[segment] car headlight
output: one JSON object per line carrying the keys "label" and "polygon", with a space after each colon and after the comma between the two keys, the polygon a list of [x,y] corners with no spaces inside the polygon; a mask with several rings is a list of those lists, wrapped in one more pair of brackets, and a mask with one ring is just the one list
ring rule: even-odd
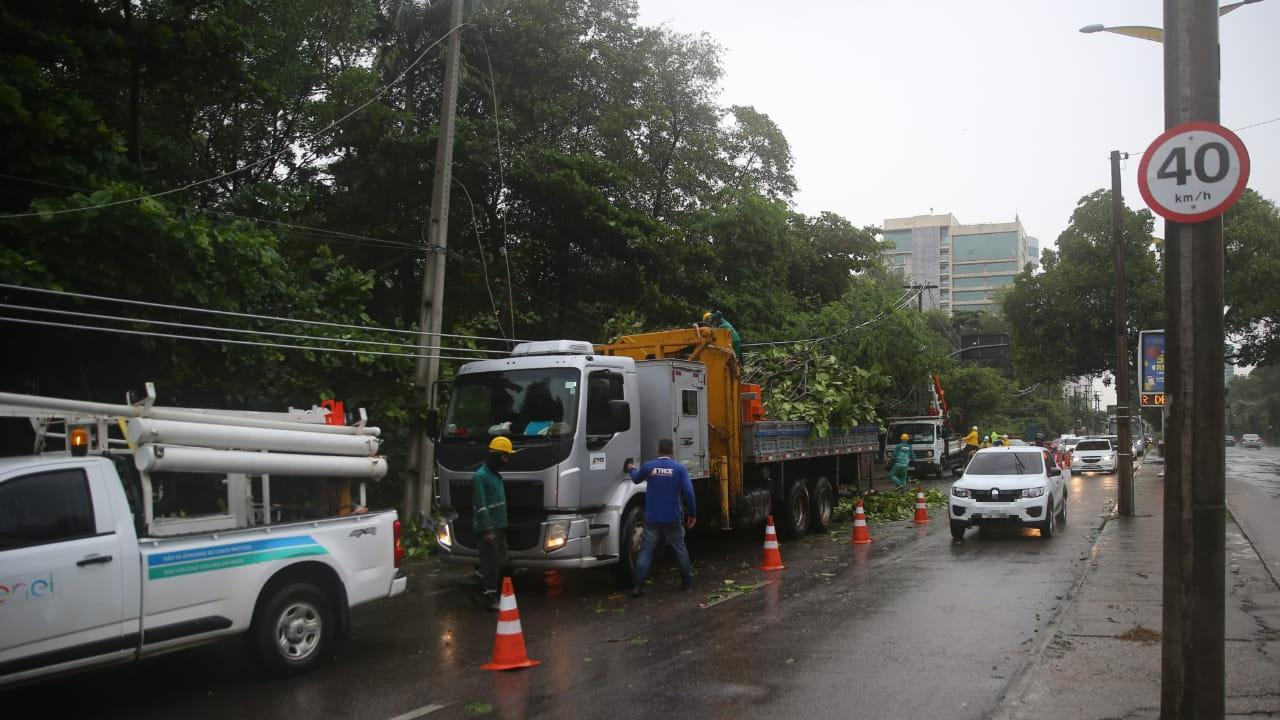
{"label": "car headlight", "polygon": [[1021,490],[1021,498],[1033,498],[1042,496],[1045,492],[1045,488],[1041,487],[1034,488],[1029,488]]}
{"label": "car headlight", "polygon": [[450,528],[448,522],[441,522],[437,527],[437,541],[439,545],[445,548],[451,548],[453,544]]}
{"label": "car headlight", "polygon": [[544,550],[548,552],[556,550],[566,545],[570,529],[570,520],[561,520],[548,523],[544,542]]}
{"label": "car headlight", "polygon": [[971,491],[968,489],[957,487],[952,487],[952,495],[956,497],[965,498],[971,498]]}

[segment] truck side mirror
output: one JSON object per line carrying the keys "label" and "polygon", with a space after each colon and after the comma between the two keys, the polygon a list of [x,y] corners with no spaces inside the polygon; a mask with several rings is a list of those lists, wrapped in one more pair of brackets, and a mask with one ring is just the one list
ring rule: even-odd
{"label": "truck side mirror", "polygon": [[425,422],[425,431],[427,435],[433,442],[438,440],[440,431],[440,418],[437,410],[431,408],[426,411]]}
{"label": "truck side mirror", "polygon": [[631,427],[631,416],[629,402],[625,400],[610,400],[609,405],[611,420],[611,428],[613,433],[627,432]]}

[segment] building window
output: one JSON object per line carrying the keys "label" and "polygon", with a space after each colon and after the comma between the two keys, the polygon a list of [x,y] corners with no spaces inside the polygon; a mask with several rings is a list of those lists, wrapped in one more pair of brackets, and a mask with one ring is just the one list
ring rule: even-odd
{"label": "building window", "polygon": [[1015,258],[1019,257],[1020,239],[1017,233],[1013,231],[985,233],[969,235],[964,235],[954,238],[955,257],[959,259],[972,260],[979,260]]}

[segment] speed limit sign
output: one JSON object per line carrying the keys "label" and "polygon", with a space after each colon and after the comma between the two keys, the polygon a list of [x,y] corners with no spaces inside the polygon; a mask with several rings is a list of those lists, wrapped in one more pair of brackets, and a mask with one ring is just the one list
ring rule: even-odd
{"label": "speed limit sign", "polygon": [[1182,223],[1197,223],[1221,215],[1238,200],[1246,187],[1250,166],[1248,153],[1240,139],[1231,131],[1215,123],[1201,121],[1187,123],[1170,129],[1158,137],[1145,152],[1139,166],[1139,190],[1150,208],[1166,219]]}

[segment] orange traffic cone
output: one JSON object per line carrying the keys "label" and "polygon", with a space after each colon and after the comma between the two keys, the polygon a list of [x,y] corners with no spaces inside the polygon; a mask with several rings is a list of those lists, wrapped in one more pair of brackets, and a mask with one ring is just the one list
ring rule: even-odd
{"label": "orange traffic cone", "polygon": [[509,670],[538,666],[541,661],[528,659],[511,578],[507,576],[503,583],[492,662],[482,665],[482,669],[494,671]]}
{"label": "orange traffic cone", "polygon": [[768,571],[784,569],[780,553],[780,547],[778,542],[773,518],[770,514],[768,517],[764,545],[762,564],[759,569]]}
{"label": "orange traffic cone", "polygon": [[915,524],[927,524],[929,521],[926,502],[922,488],[918,485],[916,495],[916,505],[914,521]]}
{"label": "orange traffic cone", "polygon": [[855,504],[855,517],[851,540],[851,544],[869,544],[872,542],[866,520],[864,507],[860,497]]}

